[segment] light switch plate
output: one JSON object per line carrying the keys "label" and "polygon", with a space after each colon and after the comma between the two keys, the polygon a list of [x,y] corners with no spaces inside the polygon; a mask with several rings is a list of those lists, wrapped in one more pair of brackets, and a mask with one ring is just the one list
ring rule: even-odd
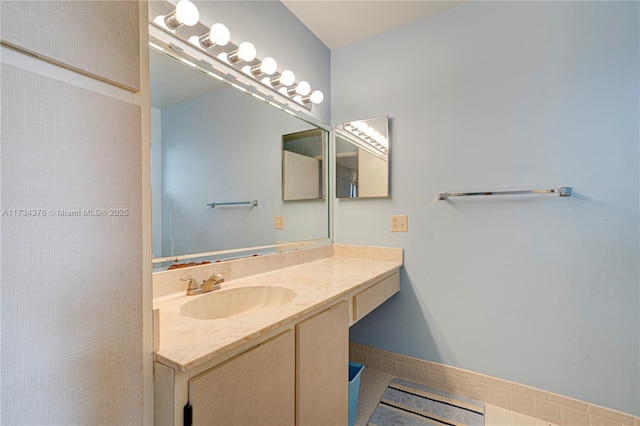
{"label": "light switch plate", "polygon": [[390,223],[391,227],[391,232],[408,232],[408,230],[407,215],[393,215],[392,214]]}
{"label": "light switch plate", "polygon": [[283,230],[284,230],[284,216],[274,216],[274,229]]}

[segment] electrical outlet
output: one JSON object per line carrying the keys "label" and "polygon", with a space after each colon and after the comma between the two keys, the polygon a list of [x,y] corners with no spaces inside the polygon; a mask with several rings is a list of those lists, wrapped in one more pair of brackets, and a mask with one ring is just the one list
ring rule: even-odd
{"label": "electrical outlet", "polygon": [[408,232],[407,216],[408,215],[392,215],[391,218],[391,232]]}
{"label": "electrical outlet", "polygon": [[274,216],[274,229],[283,230],[284,230],[285,226],[284,225],[284,216]]}

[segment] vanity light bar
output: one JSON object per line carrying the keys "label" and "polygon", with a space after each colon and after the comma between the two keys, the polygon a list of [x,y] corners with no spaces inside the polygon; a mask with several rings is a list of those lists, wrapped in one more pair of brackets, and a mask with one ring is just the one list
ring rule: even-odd
{"label": "vanity light bar", "polygon": [[[150,2],[150,8],[155,9],[150,11],[150,24],[168,34],[196,48],[198,55],[189,54],[197,61],[210,65],[212,58],[216,62],[241,73],[259,86],[265,87],[296,105],[300,105],[310,111],[313,104],[318,104],[324,101],[324,94],[319,90],[311,90],[309,83],[305,81],[295,82],[295,74],[288,69],[278,73],[276,60],[268,56],[262,60],[256,57],[255,47],[249,42],[245,41],[238,45],[233,44],[230,40],[230,32],[223,24],[217,23],[210,27],[205,26],[199,22],[199,13],[196,6],[188,0],[180,0],[175,6],[168,2]],[[184,17],[184,10],[188,10],[188,17]]]}
{"label": "vanity light bar", "polygon": [[383,160],[388,161],[388,149],[382,150],[382,149],[350,131],[346,131],[345,125],[341,124],[336,126],[335,131],[336,135],[340,136],[353,144],[358,147]]}
{"label": "vanity light bar", "polygon": [[163,16],[157,16],[154,20],[155,24],[167,29],[167,30],[172,32],[184,25],[189,26],[193,26],[199,22],[199,12],[196,6],[190,0],[180,0],[175,7],[170,12]]}
{"label": "vanity light bar", "polygon": [[345,123],[343,128],[359,138],[362,139],[379,150],[386,153],[388,150],[388,142],[387,138],[371,127],[362,121],[352,121],[354,122]]}
{"label": "vanity light bar", "polygon": [[[288,103],[286,99],[272,97],[272,92],[266,90],[260,86],[253,86],[245,80],[247,76],[243,74],[238,74],[237,78],[234,76],[214,67],[211,63],[196,59],[195,48],[193,46],[186,44],[179,46],[173,43],[164,44],[167,43],[159,37],[155,27],[149,27],[150,39],[149,46],[158,51],[167,54],[193,66],[195,70],[202,72],[221,81],[225,82],[255,97],[295,116],[303,111],[295,106],[299,104]],[[186,58],[188,58],[198,61],[195,64]],[[264,97],[252,92],[252,90],[264,95]],[[319,123],[315,123],[316,126],[321,127]],[[180,40],[176,40],[176,43],[180,44]],[[236,80],[235,84],[232,80]],[[280,105],[276,103],[280,101]],[[240,86],[245,84],[245,87]],[[313,121],[311,117],[308,118]]]}

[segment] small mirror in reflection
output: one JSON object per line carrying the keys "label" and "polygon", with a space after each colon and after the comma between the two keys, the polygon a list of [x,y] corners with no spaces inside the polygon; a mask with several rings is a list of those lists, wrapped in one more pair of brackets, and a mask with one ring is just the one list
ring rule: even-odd
{"label": "small mirror in reflection", "polygon": [[337,125],[335,131],[336,149],[336,198],[362,198],[389,197],[389,150],[388,115],[370,119],[353,121]]}
{"label": "small mirror in reflection", "polygon": [[282,172],[283,200],[287,201],[294,200],[324,199],[323,173],[324,161],[324,142],[326,133],[320,129],[313,129],[285,135],[282,136],[283,155]]}

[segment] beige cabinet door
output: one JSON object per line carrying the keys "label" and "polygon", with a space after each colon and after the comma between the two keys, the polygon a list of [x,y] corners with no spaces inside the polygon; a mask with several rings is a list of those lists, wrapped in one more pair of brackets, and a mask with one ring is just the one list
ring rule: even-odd
{"label": "beige cabinet door", "polygon": [[348,421],[348,324],[349,318],[347,301],[344,301],[325,311],[296,325],[296,424],[304,426],[320,425],[324,426],[337,425],[346,425]]}
{"label": "beige cabinet door", "polygon": [[295,340],[293,331],[289,330],[240,355],[189,380],[189,400],[192,407],[193,425],[204,425],[208,426],[219,425],[229,426],[234,425],[293,425],[295,417]]}

